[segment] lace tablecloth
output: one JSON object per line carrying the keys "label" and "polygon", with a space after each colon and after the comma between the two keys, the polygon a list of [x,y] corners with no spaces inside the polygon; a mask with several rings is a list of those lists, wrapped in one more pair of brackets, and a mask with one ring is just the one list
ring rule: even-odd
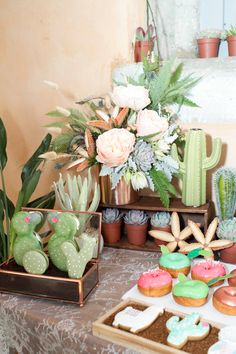
{"label": "lace tablecloth", "polygon": [[96,354],[110,354],[117,353],[132,354],[137,352],[126,349],[93,336],[92,333],[92,323],[102,315],[121,301],[122,294],[135,285],[140,273],[154,266],[157,262],[158,253],[123,250],[109,248],[105,248],[101,256],[99,269],[100,271],[100,282],[99,286],[90,296],[82,309],[78,305],[64,304],[52,301],[35,299],[28,297],[4,294],[0,294],[0,354],[6,354],[18,352],[20,354],[73,354],[77,353]]}

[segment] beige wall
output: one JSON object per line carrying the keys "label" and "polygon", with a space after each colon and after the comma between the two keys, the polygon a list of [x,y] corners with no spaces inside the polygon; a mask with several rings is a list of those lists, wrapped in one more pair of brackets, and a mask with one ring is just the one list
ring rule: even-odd
{"label": "beige wall", "polygon": [[[14,199],[19,188],[21,166],[29,157],[41,141],[46,131],[43,126],[51,120],[44,115],[58,105],[67,107],[72,106],[73,101],[92,95],[96,95],[107,92],[110,87],[111,70],[118,64],[129,62],[132,57],[132,43],[136,26],[145,25],[145,0],[0,0],[0,71],[1,75],[0,84],[0,115],[3,119],[8,132],[8,151],[9,161],[6,173],[9,196]],[[47,192],[53,179],[57,176],[50,166],[45,173],[36,194]],[[60,92],[52,89],[44,84],[42,80],[50,80],[59,84],[66,97]]]}

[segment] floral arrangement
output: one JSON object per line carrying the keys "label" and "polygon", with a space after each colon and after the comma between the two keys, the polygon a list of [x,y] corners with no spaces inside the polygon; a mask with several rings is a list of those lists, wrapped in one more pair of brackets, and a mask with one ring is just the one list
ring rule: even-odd
{"label": "floral arrangement", "polygon": [[178,173],[179,165],[171,156],[171,146],[174,142],[178,144],[182,142],[182,134],[177,122],[177,115],[169,108],[173,103],[177,107],[183,105],[198,106],[186,96],[190,88],[196,84],[198,80],[190,75],[184,78],[181,77],[184,64],[178,64],[173,60],[161,65],[158,58],[154,58],[153,63],[144,58],[143,65],[143,72],[136,80],[127,77],[127,84],[115,83],[112,93],[101,99],[89,99],[80,103],[88,103],[92,113],[86,115],[75,109],[65,109],[60,107],[55,111],[47,113],[53,117],[62,117],[63,121],[51,123],[48,127],[55,128],[61,133],[52,141],[52,151],[40,156],[56,161],[59,168],[66,163],[67,170],[73,169],[79,172],[95,164],[100,164],[100,176],[110,176],[112,183],[112,188],[116,187],[122,177],[127,183],[131,183],[135,190],[148,188],[159,193],[162,203],[167,207],[169,203],[169,193],[176,195],[175,189],[171,182],[173,175]]}

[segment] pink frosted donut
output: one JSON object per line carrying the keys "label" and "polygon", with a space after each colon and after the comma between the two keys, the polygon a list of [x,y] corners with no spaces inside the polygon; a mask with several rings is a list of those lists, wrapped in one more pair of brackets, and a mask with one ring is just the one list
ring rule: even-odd
{"label": "pink frosted donut", "polygon": [[146,272],[142,273],[142,274],[139,279],[137,284],[139,291],[143,294],[147,296],[155,297],[159,297],[171,292],[172,286],[172,279],[171,275],[167,272],[161,269],[158,268],[153,270],[149,270]]}
{"label": "pink frosted donut", "polygon": [[[223,264],[217,261],[205,260],[206,261],[201,261],[197,263],[192,267],[191,274],[192,279],[196,280],[200,280],[206,283],[210,280],[219,276],[223,276],[227,273]],[[211,286],[217,286],[224,282],[225,281],[221,280],[216,283]]]}

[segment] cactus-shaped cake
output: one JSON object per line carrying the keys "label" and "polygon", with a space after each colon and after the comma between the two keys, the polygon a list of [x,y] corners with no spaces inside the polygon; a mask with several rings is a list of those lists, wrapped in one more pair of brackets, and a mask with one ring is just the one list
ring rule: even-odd
{"label": "cactus-shaped cake", "polygon": [[36,226],[42,221],[42,214],[38,212],[30,212],[20,211],[13,216],[12,221],[12,227],[16,234],[16,239],[14,243],[13,251],[13,255],[15,260],[17,264],[23,266],[28,273],[37,274],[43,274],[47,270],[49,263],[47,255],[43,251],[42,243],[40,237],[35,231]]}
{"label": "cactus-shaped cake", "polygon": [[68,272],[69,278],[80,278],[83,274],[87,263],[92,259],[94,250],[96,244],[96,240],[94,237],[90,237],[85,233],[79,236],[79,248],[75,241],[75,237],[79,228],[79,222],[78,218],[75,214],[67,212],[52,212],[48,214],[48,220],[54,229],[54,233],[51,237],[48,243],[48,251],[52,262],[59,270]]}
{"label": "cactus-shaped cake", "polygon": [[213,185],[216,197],[216,204],[217,214],[219,217],[220,221],[228,219],[233,219],[236,207],[236,169],[230,168],[221,167],[214,173],[213,178]]}
{"label": "cactus-shaped cake", "polygon": [[180,171],[183,177],[182,198],[182,202],[187,206],[192,206],[196,207],[202,205],[206,203],[206,171],[215,167],[219,161],[221,154],[221,138],[214,138],[212,146],[212,154],[207,158],[206,151],[206,140],[204,131],[201,129],[190,129],[186,135],[186,142],[183,161],[181,161],[178,154],[177,147],[174,143],[172,146],[172,157],[176,159],[179,163]]}

